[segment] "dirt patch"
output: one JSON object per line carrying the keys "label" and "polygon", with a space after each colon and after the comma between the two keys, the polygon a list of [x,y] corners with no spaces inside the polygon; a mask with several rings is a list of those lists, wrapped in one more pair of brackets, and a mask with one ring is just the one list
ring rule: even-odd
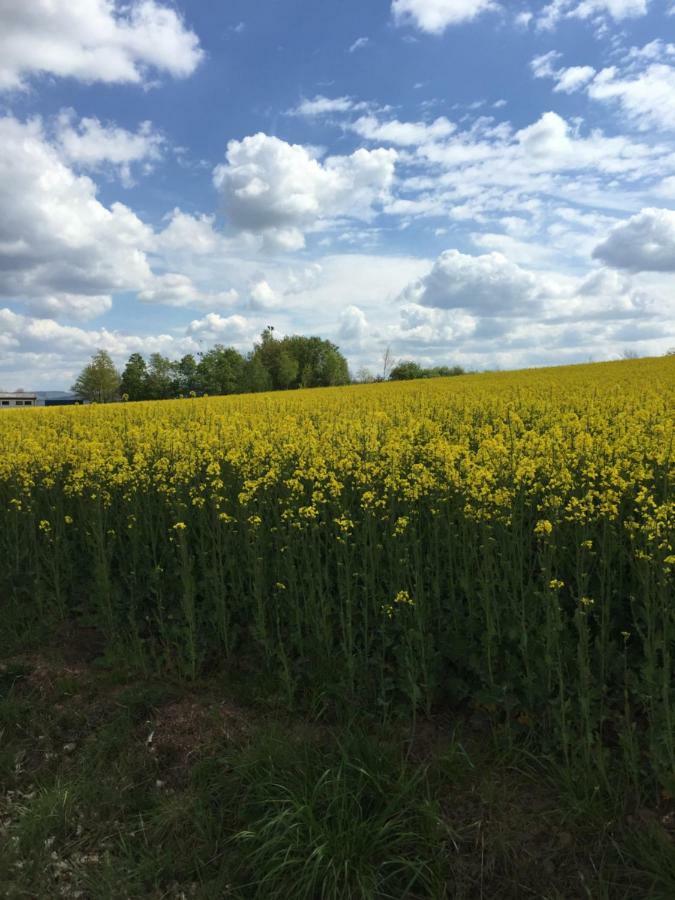
{"label": "dirt patch", "polygon": [[44,699],[54,692],[57,683],[66,679],[80,680],[85,678],[88,673],[87,667],[82,665],[56,662],[39,655],[23,655],[19,657],[14,657],[0,664],[0,673],[7,684],[15,689],[33,691]]}
{"label": "dirt patch", "polygon": [[626,817],[627,824],[634,829],[649,827],[659,830],[663,838],[672,845],[675,844],[675,801],[668,792],[663,791],[658,804],[653,808],[641,807]]}
{"label": "dirt patch", "polygon": [[442,817],[454,839],[455,855],[454,871],[464,891],[460,896],[511,897],[514,885],[518,885],[522,898],[548,896],[547,891],[555,880],[556,886],[565,885],[565,897],[571,900],[583,900],[587,895],[584,891],[584,880],[591,882],[594,878],[582,846],[578,846],[577,837],[566,829],[545,784],[535,784],[510,769],[492,773],[481,770],[458,787],[451,789],[441,802]]}
{"label": "dirt patch", "polygon": [[59,652],[66,664],[71,665],[88,665],[104,654],[106,644],[104,636],[101,631],[93,627],[84,626],[74,622],[65,622],[59,626],[54,634],[54,639]]}
{"label": "dirt patch", "polygon": [[218,744],[224,742],[228,744],[241,742],[251,733],[253,726],[250,714],[229,702],[204,702],[200,699],[187,697],[163,706],[144,726],[147,733],[145,740],[147,751],[157,759],[166,775],[173,782],[183,782],[191,765]]}
{"label": "dirt patch", "polygon": [[101,632],[94,628],[81,626],[75,623],[62,623],[53,633],[43,652],[14,654],[0,663],[0,679],[4,682],[11,680],[11,687],[20,690],[25,689],[35,691],[43,698],[48,697],[60,682],[72,681],[79,682],[89,678],[91,674],[91,664],[103,654],[105,646],[105,642]]}

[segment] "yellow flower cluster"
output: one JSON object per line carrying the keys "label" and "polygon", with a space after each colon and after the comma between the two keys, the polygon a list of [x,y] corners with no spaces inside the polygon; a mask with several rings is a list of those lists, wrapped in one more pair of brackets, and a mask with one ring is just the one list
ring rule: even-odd
{"label": "yellow flower cluster", "polygon": [[395,595],[392,602],[383,605],[383,611],[388,618],[393,618],[397,608],[414,607],[415,603],[414,599],[410,595],[408,591],[402,590]]}
{"label": "yellow flower cluster", "polygon": [[513,373],[482,374],[452,379],[275,394],[70,409],[37,410],[0,416],[0,485],[12,485],[3,502],[17,509],[36,493],[60,491],[66,497],[98,498],[104,505],[151,490],[164,496],[167,504],[215,508],[224,523],[238,513],[254,527],[259,503],[271,494],[289,519],[302,528],[331,521],[347,536],[354,521],[367,515],[391,518],[391,534],[399,535],[413,526],[419,501],[428,500],[435,507],[450,499],[461,502],[466,515],[476,520],[510,522],[515,503],[535,504],[537,514],[534,530],[538,537],[554,539],[557,522],[575,522],[581,525],[622,515],[646,530],[662,557],[669,557],[674,505],[655,495],[654,486],[670,476],[674,400],[675,360],[666,358]]}

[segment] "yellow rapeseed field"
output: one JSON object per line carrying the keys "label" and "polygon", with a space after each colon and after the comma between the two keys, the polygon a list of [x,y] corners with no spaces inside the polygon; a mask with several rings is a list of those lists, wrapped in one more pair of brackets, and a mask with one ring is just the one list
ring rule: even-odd
{"label": "yellow rapeseed field", "polygon": [[[546,721],[567,748],[592,753],[608,720],[621,719],[627,745],[644,740],[665,769],[674,762],[671,698],[675,505],[671,493],[675,399],[675,358],[667,358],[288,393],[10,412],[0,415],[0,589],[6,600],[6,626],[16,629],[79,615],[103,629],[111,645],[143,662],[195,676],[204,665],[243,659],[274,674],[289,700],[310,696],[321,706],[355,699],[429,707],[438,702],[473,702],[521,721]],[[640,713],[643,735],[631,717]]]}

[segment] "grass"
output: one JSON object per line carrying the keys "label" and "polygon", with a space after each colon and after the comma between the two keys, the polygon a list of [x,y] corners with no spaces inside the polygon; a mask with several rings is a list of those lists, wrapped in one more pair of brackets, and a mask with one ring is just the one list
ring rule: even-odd
{"label": "grass", "polygon": [[75,662],[66,645],[56,651],[46,646],[4,659],[0,668],[0,877],[3,897],[158,898],[390,898],[580,898],[632,900],[675,897],[675,808],[667,795],[644,796],[618,777],[597,784],[582,765],[577,768],[528,752],[526,739],[516,739],[482,710],[446,711],[418,721],[414,734],[402,723],[379,724],[357,713],[348,724],[314,722],[288,714],[246,676],[245,687],[216,675],[190,686],[141,676],[139,672],[95,661]]}
{"label": "grass", "polygon": [[391,746],[358,736],[347,735],[345,743],[338,740],[334,747],[296,746],[278,738],[275,744],[265,746],[264,753],[237,770],[243,784],[246,827],[233,837],[246,858],[245,879],[252,896],[275,898],[285,896],[338,898],[347,897],[368,897],[441,896],[444,882],[444,857],[449,834],[441,816],[439,801],[433,797],[425,768],[408,766]]}

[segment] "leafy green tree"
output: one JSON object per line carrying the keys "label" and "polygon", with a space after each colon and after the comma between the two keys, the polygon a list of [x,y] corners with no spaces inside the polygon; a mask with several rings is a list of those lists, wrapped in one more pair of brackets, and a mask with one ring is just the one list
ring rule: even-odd
{"label": "leafy green tree", "polygon": [[399,363],[390,370],[389,377],[390,380],[409,380],[427,377],[425,371],[418,363],[411,361],[404,361]]}
{"label": "leafy green tree", "polygon": [[256,361],[267,371],[272,389],[285,389],[301,387],[315,387],[348,384],[350,379],[347,361],[337,346],[318,337],[307,337],[299,335],[288,336],[280,340],[275,338],[273,328],[269,327],[262,334],[259,343],[255,346],[251,359]]}
{"label": "leafy green tree", "polygon": [[173,364],[173,396],[188,395],[199,390],[199,385],[198,364],[195,358],[192,354],[187,354],[177,362]]}
{"label": "leafy green tree", "polygon": [[[274,327],[268,326],[261,334],[259,343],[255,345],[249,360],[252,368],[258,375],[258,380],[261,384],[266,383],[266,387],[260,389],[269,389],[276,390],[290,387],[293,379],[297,377],[297,364],[287,353],[282,357],[282,343],[274,337]],[[260,368],[265,371],[266,377],[260,378]]]}
{"label": "leafy green tree", "polygon": [[120,392],[123,397],[126,395],[127,399],[131,401],[137,401],[147,399],[147,366],[144,357],[139,353],[134,353],[129,357],[121,378]]}
{"label": "leafy green tree", "polygon": [[280,342],[275,338],[273,326],[268,326],[261,334],[259,343],[255,344],[251,356],[251,360],[256,360],[259,365],[263,367],[267,374],[267,379],[270,389],[277,389],[278,387],[275,375],[277,367],[277,362],[280,349]]}
{"label": "leafy green tree", "polygon": [[338,347],[330,342],[317,337],[308,337],[295,335],[286,338],[281,342],[282,346],[292,354],[298,363],[300,377],[296,386],[309,387],[325,387],[349,383],[349,374],[347,361],[340,352]]}
{"label": "leafy green tree", "polygon": [[459,366],[450,367],[446,366],[441,366],[429,368],[425,368],[413,361],[402,361],[392,368],[389,375],[389,380],[407,380],[425,378],[446,377],[464,374],[464,370]]}
{"label": "leafy green tree", "polygon": [[246,361],[243,373],[242,386],[243,391],[254,393],[272,390],[272,384],[271,375],[265,367],[260,356],[254,352],[249,355]]}
{"label": "leafy green tree", "polygon": [[196,369],[196,376],[200,391],[213,395],[221,395],[237,393],[243,390],[245,362],[244,357],[234,348],[217,345],[202,355]]}
{"label": "leafy green tree", "polygon": [[72,391],[81,399],[102,403],[111,402],[119,398],[121,377],[108,352],[101,349],[92,356],[91,361],[82,371],[72,387]]}
{"label": "leafy green tree", "polygon": [[300,369],[298,361],[289,350],[282,343],[275,356],[274,365],[272,372],[273,383],[276,389],[285,390],[297,386],[298,378]]}
{"label": "leafy green tree", "polygon": [[427,370],[428,374],[427,377],[450,377],[465,374],[465,370],[461,366],[457,365],[452,367],[444,366],[434,367]]}
{"label": "leafy green tree", "polygon": [[322,369],[320,373],[320,377],[324,386],[341,386],[351,383],[351,378],[347,361],[338,348],[335,346],[326,350],[324,356]]}
{"label": "leafy green tree", "polygon": [[157,400],[162,399],[170,399],[173,395],[173,383],[174,379],[173,364],[168,358],[159,353],[154,353],[150,356],[147,374],[146,387],[148,398]]}

